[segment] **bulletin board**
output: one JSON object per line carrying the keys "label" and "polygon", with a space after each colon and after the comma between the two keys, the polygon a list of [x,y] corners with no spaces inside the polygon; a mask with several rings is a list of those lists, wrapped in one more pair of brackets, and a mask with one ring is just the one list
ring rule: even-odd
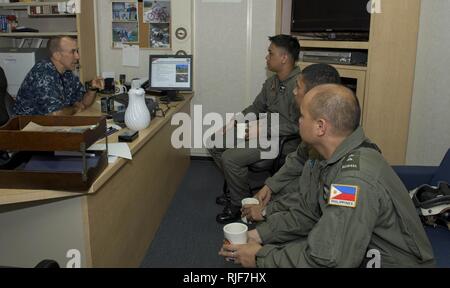
{"label": "bulletin board", "polygon": [[172,45],[171,32],[171,25],[172,13],[170,0],[163,0],[159,1],[151,0],[127,1],[114,1],[112,3],[112,30],[113,48],[121,48],[122,44],[133,45],[137,45],[141,48],[164,50],[165,49],[170,50]]}

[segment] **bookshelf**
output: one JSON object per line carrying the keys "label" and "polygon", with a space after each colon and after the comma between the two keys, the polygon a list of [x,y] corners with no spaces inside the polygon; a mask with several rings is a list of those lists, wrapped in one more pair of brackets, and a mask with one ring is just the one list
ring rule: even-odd
{"label": "bookshelf", "polygon": [[28,2],[0,3],[0,15],[15,15],[18,27],[25,27],[38,30],[38,32],[19,32],[9,31],[0,33],[0,46],[5,48],[10,47],[17,47],[23,38],[39,38],[48,39],[55,36],[69,36],[77,38],[80,54],[80,64],[79,68],[80,80],[83,82],[95,78],[97,73],[96,60],[96,54],[94,12],[95,0],[84,0],[79,2],[81,6],[74,9],[75,7],[61,6],[58,11],[58,6],[68,2],[66,1],[38,1]]}

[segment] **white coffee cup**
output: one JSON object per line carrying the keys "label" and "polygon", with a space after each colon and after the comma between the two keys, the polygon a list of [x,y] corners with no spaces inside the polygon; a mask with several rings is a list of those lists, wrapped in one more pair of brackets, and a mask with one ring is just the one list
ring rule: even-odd
{"label": "white coffee cup", "polygon": [[247,234],[248,228],[245,224],[239,223],[231,223],[224,226],[223,229],[225,239],[229,241],[232,244],[246,244],[248,239],[247,238]]}
{"label": "white coffee cup", "polygon": [[[243,208],[244,206],[245,205],[259,205],[259,200],[256,198],[245,198],[241,200],[241,204]],[[241,220],[245,223],[250,223],[252,222],[248,221],[246,217],[242,217]]]}
{"label": "white coffee cup", "polygon": [[246,123],[237,123],[237,138],[240,139],[245,139],[247,126]]}

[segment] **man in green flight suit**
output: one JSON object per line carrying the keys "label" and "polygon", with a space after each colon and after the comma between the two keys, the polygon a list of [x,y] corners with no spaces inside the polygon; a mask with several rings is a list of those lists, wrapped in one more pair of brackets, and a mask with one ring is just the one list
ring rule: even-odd
{"label": "man in green flight suit", "polygon": [[[300,46],[297,39],[288,35],[278,35],[269,38],[271,43],[268,49],[268,54],[266,58],[267,68],[276,74],[266,80],[261,91],[252,104],[242,111],[243,116],[252,113],[257,115],[261,113],[268,113],[268,119],[273,112],[279,114],[279,136],[298,135],[297,121],[299,113],[293,93],[297,77],[301,72],[300,68],[296,66],[300,50]],[[219,196],[216,202],[225,206],[223,212],[217,215],[216,220],[220,223],[230,223],[240,218],[241,200],[250,195],[248,179],[248,166],[261,160],[261,148],[219,148],[215,147],[208,150],[217,165],[222,170],[229,189],[229,195]],[[252,125],[249,129],[245,138],[249,140],[257,137],[259,132],[256,124]],[[289,153],[295,150],[300,140],[289,142],[285,147],[285,152]],[[235,125],[235,118],[223,128],[225,133]],[[270,127],[268,132],[270,136]]]}
{"label": "man in green flight suit", "polygon": [[[305,143],[301,142],[295,151],[287,155],[284,165],[273,176],[266,179],[265,186],[254,196],[260,201],[261,205],[250,205],[242,208],[242,216],[246,216],[249,221],[262,221],[265,216],[280,211],[286,210],[290,203],[293,194],[297,193],[299,189],[299,183],[298,179],[301,175],[305,162],[310,158],[317,158],[320,156]],[[323,84],[340,84],[341,80],[338,72],[333,66],[326,64],[312,64],[303,69],[302,73],[297,79],[296,87],[293,91],[299,106],[304,96],[308,91],[317,86]]]}
{"label": "man in green flight suit", "polygon": [[300,106],[299,128],[303,141],[309,144],[323,157],[322,161],[309,160],[305,165],[300,181],[297,206],[283,212],[273,214],[255,229],[249,232],[249,243],[242,245],[224,245],[219,253],[223,256],[233,258],[245,267],[360,267],[365,265],[372,267],[431,267],[435,265],[432,249],[409,195],[401,181],[373,144],[365,136],[363,130],[359,125],[360,108],[352,91],[342,85],[327,84],[316,87],[306,94]]}

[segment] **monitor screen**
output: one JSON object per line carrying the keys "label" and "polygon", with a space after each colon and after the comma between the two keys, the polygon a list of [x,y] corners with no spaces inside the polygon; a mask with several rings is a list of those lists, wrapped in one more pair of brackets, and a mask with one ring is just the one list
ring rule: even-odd
{"label": "monitor screen", "polygon": [[368,32],[370,24],[370,14],[367,10],[367,0],[347,0],[343,1],[329,0],[292,0],[292,21],[291,32]]}
{"label": "monitor screen", "polygon": [[149,82],[150,89],[166,91],[192,91],[192,76],[193,72],[192,68],[192,55],[175,56],[173,55],[150,55]]}

